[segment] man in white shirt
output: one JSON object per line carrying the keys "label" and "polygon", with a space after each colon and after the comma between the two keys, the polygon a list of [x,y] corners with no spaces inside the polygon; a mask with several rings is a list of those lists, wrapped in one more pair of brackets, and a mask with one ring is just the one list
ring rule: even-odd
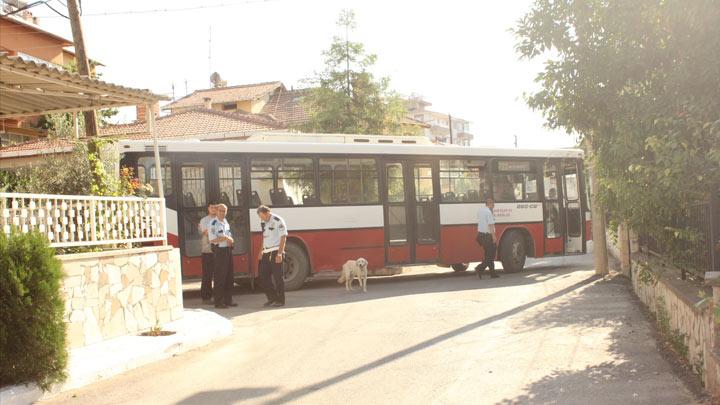
{"label": "man in white shirt", "polygon": [[499,277],[495,271],[494,262],[496,251],[496,247],[497,239],[495,229],[495,219],[492,210],[494,207],[494,201],[492,197],[488,197],[485,202],[485,206],[481,207],[478,211],[478,231],[476,239],[479,244],[483,247],[484,253],[484,260],[475,268],[479,278],[482,278],[482,274],[485,269],[489,268],[491,278],[495,278]]}
{"label": "man in white shirt", "polygon": [[285,222],[281,217],[272,213],[270,209],[266,206],[261,206],[257,208],[257,213],[261,221],[261,226],[263,233],[263,242],[262,249],[259,253],[259,275],[261,283],[267,297],[267,301],[264,306],[281,307],[285,305],[283,264],[284,254],[288,232]]}
{"label": "man in white shirt", "polygon": [[204,304],[211,304],[213,296],[212,287],[212,283],[214,267],[214,261],[213,263],[214,254],[211,248],[208,237],[208,231],[211,224],[216,217],[216,207],[213,203],[208,206],[208,215],[207,215],[201,219],[198,225],[198,229],[201,235],[201,248],[202,270],[201,297]]}
{"label": "man in white shirt", "polygon": [[208,237],[214,256],[214,303],[216,308],[227,308],[230,306],[237,306],[237,304],[232,302],[232,290],[234,282],[234,278],[232,258],[232,248],[234,241],[229,223],[225,218],[228,210],[227,206],[223,204],[218,204],[216,210],[217,217],[212,221],[208,231]]}

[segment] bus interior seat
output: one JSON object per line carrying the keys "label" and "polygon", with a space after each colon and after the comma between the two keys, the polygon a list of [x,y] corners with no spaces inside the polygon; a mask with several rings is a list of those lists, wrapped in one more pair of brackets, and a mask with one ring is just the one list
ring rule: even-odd
{"label": "bus interior seat", "polygon": [[457,196],[457,201],[464,202],[466,202],[468,199],[466,194],[464,193],[459,193]]}
{"label": "bus interior seat", "polygon": [[272,205],[277,206],[287,206],[289,201],[284,188],[270,189],[270,196]]}
{"label": "bus interior seat", "polygon": [[294,201],[292,197],[288,197],[287,200],[287,205],[290,206],[294,206]]}
{"label": "bus interior seat", "polygon": [[257,191],[253,190],[251,194],[251,204],[253,208],[260,207],[258,206],[262,205],[262,202]]}
{"label": "bus interior seat", "polygon": [[184,206],[189,207],[196,207],[197,205],[194,196],[192,192],[188,192],[184,194],[183,200]]}
{"label": "bus interior seat", "polygon": [[317,196],[304,194],[302,197],[303,204],[306,205],[315,205],[319,204],[319,200],[318,200]]}
{"label": "bus interior seat", "polygon": [[478,190],[468,190],[467,195],[467,201],[470,202],[478,202],[480,201],[480,197],[479,192]]}
{"label": "bus interior seat", "polygon": [[454,202],[456,201],[456,197],[454,192],[450,191],[446,192],[445,192],[443,196],[443,201],[446,202]]}
{"label": "bus interior seat", "polygon": [[221,192],[220,197],[219,199],[220,203],[224,204],[229,207],[232,206],[230,199],[227,193],[225,192]]}

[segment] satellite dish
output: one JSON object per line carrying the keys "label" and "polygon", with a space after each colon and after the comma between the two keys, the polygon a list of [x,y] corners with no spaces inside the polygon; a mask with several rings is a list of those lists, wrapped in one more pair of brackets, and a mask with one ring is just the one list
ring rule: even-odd
{"label": "satellite dish", "polygon": [[223,80],[219,74],[219,73],[215,72],[211,74],[210,79],[211,83],[212,83],[214,88],[218,88],[227,86],[227,81]]}

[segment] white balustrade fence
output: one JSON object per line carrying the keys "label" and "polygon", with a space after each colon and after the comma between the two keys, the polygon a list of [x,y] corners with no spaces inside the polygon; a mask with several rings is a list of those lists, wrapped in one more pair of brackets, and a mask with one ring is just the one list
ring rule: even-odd
{"label": "white balustrade fence", "polygon": [[53,247],[67,247],[142,242],[161,241],[166,242],[165,200],[161,198],[75,196],[14,193],[0,193],[0,230],[9,235],[14,228],[17,232],[27,233],[33,229],[45,234]]}

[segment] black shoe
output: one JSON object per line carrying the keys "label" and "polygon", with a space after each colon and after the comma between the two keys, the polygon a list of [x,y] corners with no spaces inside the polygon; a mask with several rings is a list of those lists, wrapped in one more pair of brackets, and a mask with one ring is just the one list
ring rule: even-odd
{"label": "black shoe", "polygon": [[477,275],[479,279],[482,279],[482,275],[483,271],[481,270],[476,270]]}
{"label": "black shoe", "polygon": [[498,278],[500,277],[497,273],[493,271],[493,272],[490,273],[490,277],[493,278]]}
{"label": "black shoe", "polygon": [[238,304],[234,302],[230,302],[232,303],[227,304],[227,306],[232,307],[237,307],[238,305]]}
{"label": "black shoe", "polygon": [[269,307],[273,305],[274,301],[270,300],[266,302],[262,305],[265,307]]}
{"label": "black shoe", "polygon": [[282,307],[286,304],[278,302],[274,302],[270,305],[273,307]]}
{"label": "black shoe", "polygon": [[220,309],[226,309],[229,307],[226,305],[222,304],[220,305],[215,305],[215,308]]}

